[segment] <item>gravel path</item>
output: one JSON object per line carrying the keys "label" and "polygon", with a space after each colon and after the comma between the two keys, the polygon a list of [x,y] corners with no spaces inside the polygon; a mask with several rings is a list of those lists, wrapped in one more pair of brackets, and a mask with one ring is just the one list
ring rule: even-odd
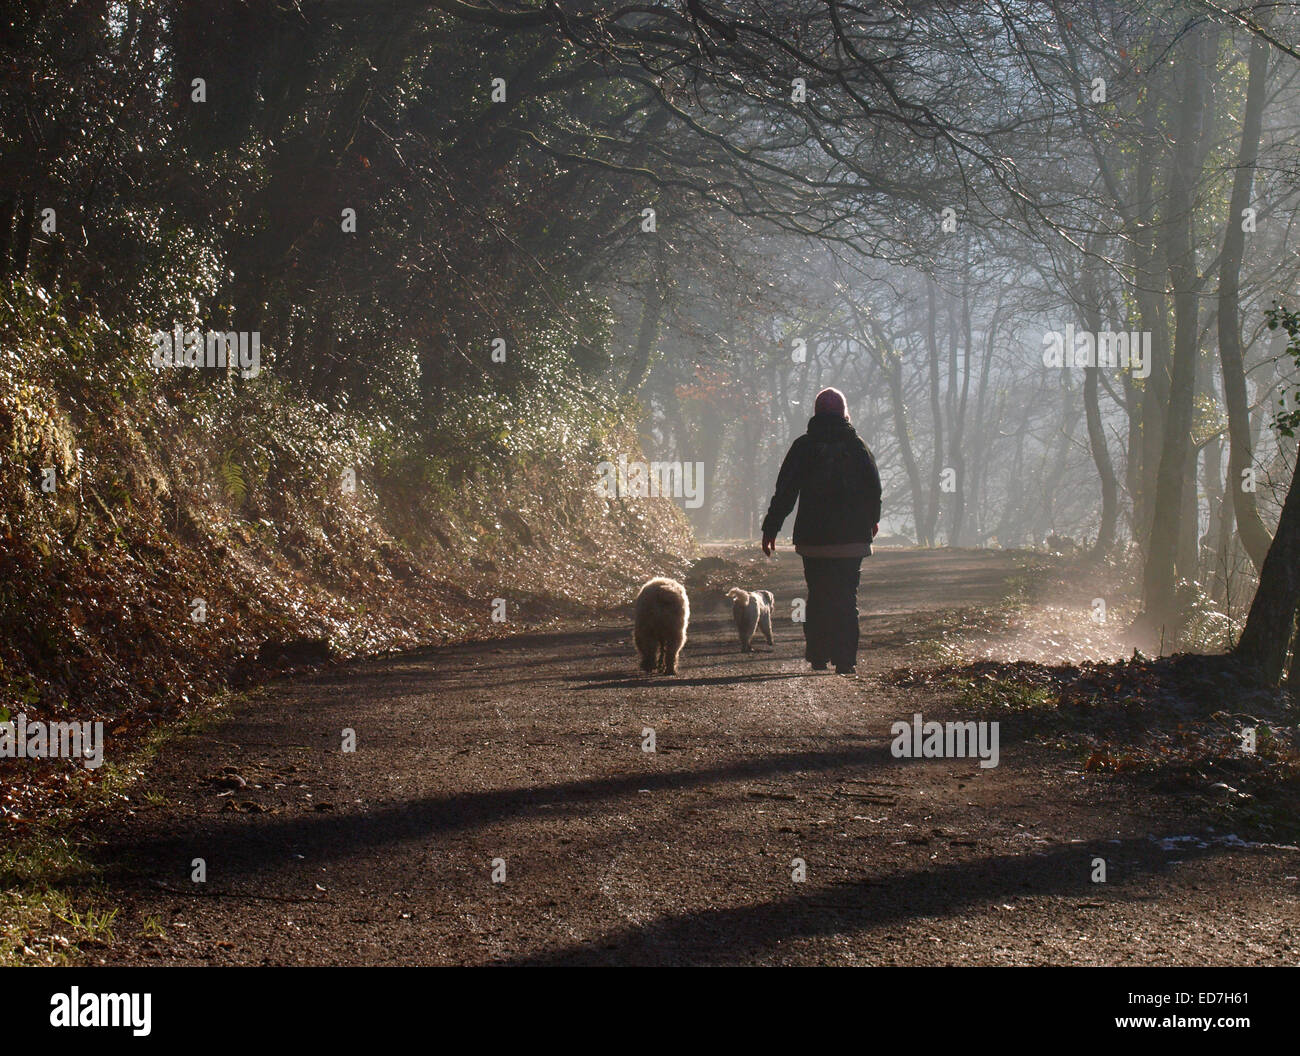
{"label": "gravel path", "polygon": [[[198,733],[172,739],[132,795],[132,813],[99,820],[89,833],[110,899],[121,907],[114,944],[91,958],[111,964],[416,964],[557,963],[610,964],[1295,964],[1300,962],[1300,852],[1212,837],[1177,798],[1141,793],[1124,777],[1082,774],[1073,755],[1035,743],[1002,741],[996,769],[969,759],[894,759],[890,747],[893,721],[953,717],[942,689],[902,690],[880,684],[879,673],[918,662],[917,649],[952,612],[997,605],[1017,567],[1008,553],[883,550],[863,565],[863,657],[856,678],[804,673],[800,628],[789,620],[791,598],[803,592],[797,559],[787,551],[763,573],[778,602],[775,650],[740,655],[727,610],[698,603],[678,679],[636,677],[628,621],[621,616],[566,630],[340,667],[274,685],[224,710]],[[193,859],[205,859],[206,883],[191,881]],[[344,729],[355,730],[356,752],[341,751]],[[1107,882],[1092,882],[1097,858],[1106,860]],[[645,732],[653,729],[656,751],[642,751]]]}

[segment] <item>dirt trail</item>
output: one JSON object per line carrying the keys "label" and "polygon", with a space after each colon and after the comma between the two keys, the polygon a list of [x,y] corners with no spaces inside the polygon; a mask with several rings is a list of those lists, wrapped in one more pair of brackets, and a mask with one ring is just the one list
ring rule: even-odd
{"label": "dirt trail", "polygon": [[[1003,737],[998,767],[982,770],[974,760],[893,758],[889,725],[920,711],[929,720],[953,715],[940,690],[906,691],[880,684],[879,673],[918,662],[917,649],[959,610],[997,605],[1017,565],[1001,552],[881,551],[863,566],[863,654],[857,678],[804,674],[800,628],[789,620],[791,598],[803,594],[797,559],[787,551],[765,576],[778,601],[775,650],[741,656],[725,609],[696,605],[680,678],[636,678],[627,620],[337,668],[274,686],[228,709],[202,732],[172,741],[132,799],[133,815],[102,820],[92,831],[109,898],[121,906],[114,945],[91,958],[102,963],[455,963],[1294,964],[1300,961],[1300,852],[1212,838],[1174,797],[1137,796],[1126,778],[1082,773],[1069,753]],[[206,860],[207,883],[190,882],[193,858]],[[1106,859],[1107,883],[1093,883],[1094,858]],[[340,751],[344,728],[356,730],[356,752]],[[492,883],[493,859],[505,859],[505,883]],[[792,881],[793,859],[806,862],[806,881]],[[642,751],[644,728],[653,728],[657,751]]]}

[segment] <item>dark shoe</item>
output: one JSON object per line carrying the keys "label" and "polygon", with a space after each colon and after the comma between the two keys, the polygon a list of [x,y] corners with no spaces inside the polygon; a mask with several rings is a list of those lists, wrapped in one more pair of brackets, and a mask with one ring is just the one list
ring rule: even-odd
{"label": "dark shoe", "polygon": [[828,662],[810,662],[812,671],[824,671],[828,670]]}
{"label": "dark shoe", "polygon": [[836,673],[839,675],[852,675],[856,673],[856,665],[842,666],[836,665]]}

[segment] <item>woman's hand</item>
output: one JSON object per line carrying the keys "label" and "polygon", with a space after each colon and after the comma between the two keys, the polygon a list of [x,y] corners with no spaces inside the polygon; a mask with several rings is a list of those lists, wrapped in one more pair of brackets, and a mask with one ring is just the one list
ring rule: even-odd
{"label": "woman's hand", "polygon": [[874,540],[879,531],[879,523],[873,524],[873,531],[872,536]]}
{"label": "woman's hand", "polygon": [[775,548],[776,539],[773,537],[764,536],[762,540],[762,550],[765,556],[771,556]]}

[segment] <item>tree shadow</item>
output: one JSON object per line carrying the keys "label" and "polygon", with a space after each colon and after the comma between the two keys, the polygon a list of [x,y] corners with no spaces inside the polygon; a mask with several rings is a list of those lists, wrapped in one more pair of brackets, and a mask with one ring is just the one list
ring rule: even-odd
{"label": "tree shadow", "polygon": [[156,873],[158,863],[167,863],[167,876],[180,876],[195,854],[220,863],[223,875],[252,875],[283,868],[293,854],[311,862],[344,860],[391,845],[473,829],[515,819],[543,816],[549,819],[592,813],[606,800],[637,796],[644,791],[682,791],[725,781],[741,781],[783,774],[851,768],[876,768],[896,764],[886,744],[843,738],[849,744],[835,749],[759,756],[693,770],[650,771],[540,785],[464,792],[409,800],[360,813],[246,814],[209,814],[171,819],[169,831],[132,831],[139,822],[130,823],[125,832],[85,851],[88,858],[103,866],[105,878]]}
{"label": "tree shadow", "polygon": [[[959,916],[1018,897],[1087,897],[1087,908],[1098,909],[1148,896],[1125,893],[1130,882],[1164,869],[1169,856],[1146,837],[1118,841],[1103,839],[1058,847],[1045,854],[997,855],[877,877],[815,886],[789,881],[790,894],[764,902],[736,907],[699,909],[664,916],[642,925],[632,925],[546,953],[517,956],[494,963],[509,965],[685,965],[749,963],[791,941],[834,935],[851,935],[877,926],[904,923],[915,919]],[[1106,859],[1111,879],[1105,885],[1092,883],[1092,861],[1097,857]],[[1199,851],[1179,850],[1179,859],[1206,858],[1229,849],[1219,844]]]}
{"label": "tree shadow", "polygon": [[[610,678],[611,672],[589,676],[569,676],[566,681],[584,683],[573,687],[579,690],[590,690],[639,687],[736,685],[805,678],[806,672],[793,672],[781,673],[766,673],[689,677],[676,676],[635,676],[623,678]],[[605,680],[591,682],[592,678]]]}

